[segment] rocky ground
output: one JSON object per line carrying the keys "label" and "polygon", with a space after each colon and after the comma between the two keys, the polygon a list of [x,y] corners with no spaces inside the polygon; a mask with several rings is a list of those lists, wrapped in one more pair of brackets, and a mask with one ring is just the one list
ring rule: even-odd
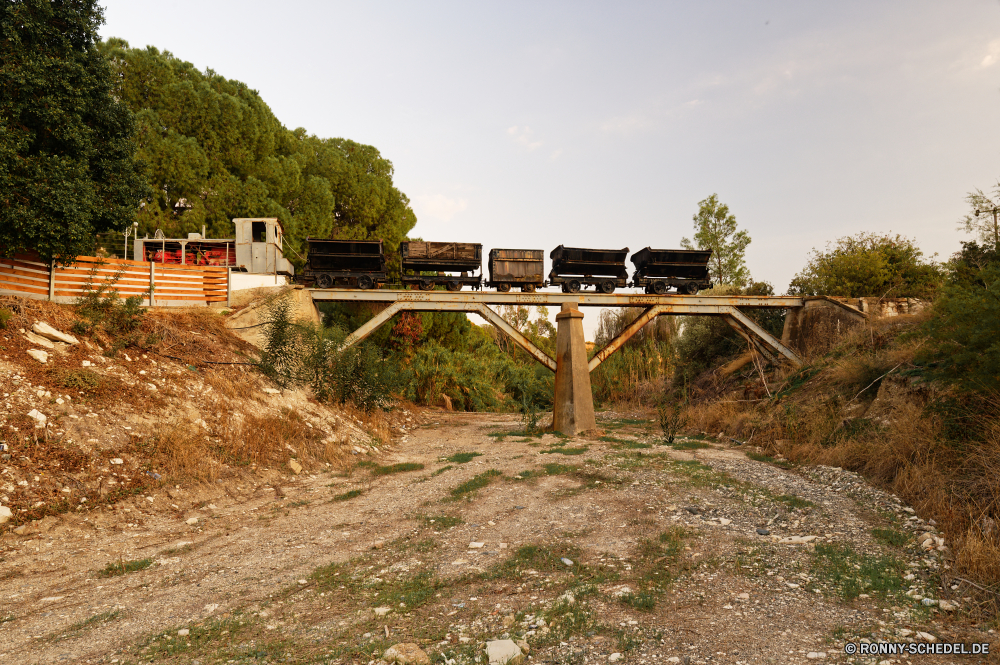
{"label": "rocky ground", "polygon": [[997,656],[846,655],[845,644],[996,642],[995,625],[978,623],[965,586],[948,575],[948,543],[907,507],[842,469],[794,467],[706,435],[659,446],[652,424],[641,417],[603,413],[601,437],[523,436],[517,416],[423,411],[400,424],[389,447],[356,449],[347,470],[226,476],[198,486],[159,486],[99,510],[73,511],[23,523],[0,540],[0,663],[375,663],[384,655],[442,663],[484,663],[498,640],[537,663],[964,663],[997,662]]}

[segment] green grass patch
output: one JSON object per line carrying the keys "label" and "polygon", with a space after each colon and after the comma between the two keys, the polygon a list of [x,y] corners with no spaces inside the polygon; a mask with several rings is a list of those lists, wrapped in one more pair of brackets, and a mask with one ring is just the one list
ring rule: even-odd
{"label": "green grass patch", "polygon": [[902,576],[906,566],[895,557],[863,555],[856,553],[849,545],[829,544],[821,543],[816,545],[814,553],[813,571],[818,576],[828,581],[842,597],[849,600],[856,598],[862,593],[877,594],[885,596],[899,593],[905,588]]}
{"label": "green grass patch", "polygon": [[874,528],[871,533],[875,539],[884,544],[895,547],[904,547],[910,539],[908,535],[895,529]]}
{"label": "green grass patch", "polygon": [[399,473],[422,470],[425,468],[423,464],[417,463],[399,463],[391,465],[383,466],[376,465],[370,469],[373,476],[380,476],[389,475]]}
{"label": "green grass patch", "polygon": [[639,611],[650,611],[654,609],[657,601],[656,595],[648,590],[642,590],[635,593],[626,593],[618,598],[621,602]]}
{"label": "green grass patch", "polygon": [[784,469],[789,469],[793,467],[793,464],[787,460],[780,460],[765,454],[749,451],[745,453],[748,458],[757,461],[767,463],[777,466]]}
{"label": "green grass patch", "polygon": [[599,441],[615,444],[614,448],[631,449],[641,449],[652,448],[651,444],[640,442],[635,440],[623,439],[611,436],[601,436]]}
{"label": "green grass patch", "polygon": [[97,572],[98,577],[107,578],[124,575],[130,573],[141,571],[153,565],[153,558],[145,558],[128,561],[117,561],[108,563],[105,568]]}
{"label": "green grass patch", "polygon": [[674,449],[679,450],[690,450],[707,448],[712,447],[703,441],[687,439],[689,440],[679,440],[669,445]]}
{"label": "green grass patch", "polygon": [[547,450],[541,451],[541,454],[553,454],[555,453],[572,456],[585,454],[590,449],[586,447],[573,448],[569,447],[555,447]]}
{"label": "green grass patch", "polygon": [[458,464],[463,464],[468,462],[477,457],[483,455],[478,452],[459,452],[443,459],[446,461]]}
{"label": "green grass patch", "polygon": [[424,525],[438,529],[447,529],[464,523],[463,519],[457,516],[443,515],[422,515],[420,518]]}
{"label": "green grass patch", "polygon": [[430,477],[435,477],[444,473],[449,470],[453,469],[455,467],[452,465],[447,465],[432,473]]}
{"label": "green grass patch", "polygon": [[783,503],[791,508],[798,509],[813,507],[815,507],[814,503],[805,499],[792,495],[782,494],[784,495],[774,495],[772,498],[777,502]]}
{"label": "green grass patch", "polygon": [[336,495],[331,500],[337,502],[346,501],[361,496],[365,491],[361,489],[355,489],[344,493]]}
{"label": "green grass patch", "polygon": [[480,474],[452,489],[451,492],[452,497],[457,498],[485,487],[491,483],[493,479],[502,476],[501,472],[495,469],[491,469]]}

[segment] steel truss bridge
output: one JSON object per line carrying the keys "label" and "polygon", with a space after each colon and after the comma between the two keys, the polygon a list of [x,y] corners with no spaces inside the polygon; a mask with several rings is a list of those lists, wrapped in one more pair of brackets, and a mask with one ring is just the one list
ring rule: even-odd
{"label": "steel truss bridge", "polygon": [[802,362],[794,352],[748,317],[741,309],[748,308],[796,309],[804,306],[804,298],[784,296],[699,296],[583,293],[517,293],[334,289],[310,289],[313,301],[357,302],[385,304],[385,308],[346,338],[344,348],[360,342],[399,312],[410,311],[436,311],[476,313],[509,337],[536,360],[554,372],[558,362],[540,349],[490,307],[499,305],[593,307],[643,307],[643,312],[615,338],[589,360],[588,368],[591,372],[649,322],[661,315],[686,315],[719,316],[763,356],[774,363],[784,360],[800,366]]}

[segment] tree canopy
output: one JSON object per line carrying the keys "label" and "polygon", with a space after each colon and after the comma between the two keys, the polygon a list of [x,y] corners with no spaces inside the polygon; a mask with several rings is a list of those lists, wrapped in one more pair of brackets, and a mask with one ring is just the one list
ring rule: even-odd
{"label": "tree canopy", "polygon": [[966,195],[966,200],[970,207],[970,214],[965,215],[958,225],[960,229],[976,236],[977,240],[985,247],[991,247],[996,251],[1000,251],[998,240],[1000,236],[1000,230],[997,220],[992,211],[1000,208],[1000,182],[993,189],[993,195],[991,196],[978,189]]}
{"label": "tree canopy", "polygon": [[699,202],[699,209],[693,218],[695,231],[694,242],[687,238],[681,239],[682,247],[689,249],[712,249],[712,254],[709,265],[712,277],[716,284],[729,285],[741,287],[750,282],[750,274],[745,263],[745,250],[752,240],[746,230],[738,230],[735,216],[730,213],[728,206],[719,202],[717,193]]}
{"label": "tree canopy", "polygon": [[133,221],[138,202],[146,191],[135,156],[135,116],[120,99],[119,81],[98,47],[97,30],[104,20],[96,0],[57,3],[49,0],[21,0],[0,5],[0,216],[0,254],[36,249],[44,259],[59,258],[68,261],[93,249],[96,232],[122,231]]}
{"label": "tree canopy", "polygon": [[341,138],[320,139],[301,128],[289,130],[280,123],[258,93],[242,82],[227,79],[211,70],[201,72],[192,65],[156,48],[134,49],[121,39],[109,39],[101,46],[121,80],[121,97],[138,119],[138,155],[150,165],[145,174],[151,191],[138,214],[140,235],[160,229],[169,236],[181,236],[205,226],[213,237],[229,237],[233,234],[232,217],[279,217],[285,229],[286,245],[304,257],[306,236],[382,239],[390,257],[417,221],[406,196],[393,185],[393,166],[376,148]]}
{"label": "tree canopy", "polygon": [[828,243],[826,251],[820,252],[814,248],[808,263],[792,280],[789,287],[789,293],[805,295],[824,295],[848,297],[930,297],[941,283],[942,275],[940,268],[932,261],[924,260],[922,252],[911,239],[898,235],[894,236],[865,232],[841,238],[831,247]]}

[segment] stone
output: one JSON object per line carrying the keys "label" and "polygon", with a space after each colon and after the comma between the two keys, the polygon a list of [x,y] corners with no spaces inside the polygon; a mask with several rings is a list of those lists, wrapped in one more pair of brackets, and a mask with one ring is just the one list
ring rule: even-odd
{"label": "stone", "polygon": [[[957,607],[957,605],[953,603],[946,600],[939,600],[938,603],[939,608],[944,611],[954,611]],[[2,520],[2,514],[0,514],[0,520]],[[0,507],[0,511],[4,510]]]}
{"label": "stone", "polygon": [[770,535],[770,531],[768,529],[764,528],[759,528],[755,530],[758,535],[760,535],[765,536]]}
{"label": "stone", "polygon": [[296,460],[292,459],[288,463],[289,468],[297,475],[302,472],[303,468]]}
{"label": "stone", "polygon": [[35,421],[37,427],[44,427],[47,421],[47,417],[36,409],[34,409],[27,414],[27,415]]}
{"label": "stone", "polygon": [[622,659],[623,655],[619,652],[615,652],[615,653],[610,654],[608,658],[609,662],[616,662]]}
{"label": "stone", "polygon": [[[80,363],[82,367],[89,367],[94,366],[92,362],[88,360],[84,360]],[[141,374],[145,374],[144,370]]]}
{"label": "stone", "polygon": [[400,643],[392,646],[387,649],[381,659],[387,663],[394,663],[398,665],[430,665],[430,659],[427,653],[422,650],[417,643]]}
{"label": "stone", "polygon": [[520,665],[525,662],[525,658],[518,645],[511,639],[488,641],[486,644],[486,653],[489,665]]}
{"label": "stone", "polygon": [[392,611],[390,607],[377,607],[373,609],[374,614],[378,617],[383,617]]}
{"label": "stone", "polygon": [[36,346],[40,346],[44,348],[54,350],[56,345],[50,340],[35,334],[29,331],[24,334],[25,338],[32,344]]}
{"label": "stone", "polygon": [[806,544],[816,539],[818,537],[814,535],[810,535],[808,536],[793,536],[782,538],[777,542],[780,544]]}
{"label": "stone", "polygon": [[281,391],[277,389],[269,388],[265,388],[264,387],[263,392],[267,394],[280,394]]}
{"label": "stone", "polygon": [[114,465],[122,465],[124,462],[122,458],[114,458],[110,460],[110,463]]}
{"label": "stone", "polygon": [[719,523],[723,526],[727,526],[731,524],[733,520],[726,518],[719,518]]}
{"label": "stone", "polygon": [[806,657],[809,659],[825,659],[828,653],[824,652],[808,652]]}
{"label": "stone", "polygon": [[597,429],[583,327],[582,323],[583,315],[574,303],[563,303],[561,311],[556,315],[557,329],[556,373],[554,391],[553,429],[567,435],[573,436],[585,431]]}
{"label": "stone", "polygon": [[10,508],[5,506],[0,506],[0,524],[6,523],[12,516],[12,512]]}
{"label": "stone", "polygon": [[530,648],[527,642],[523,639],[514,640],[515,642],[524,654],[530,654]]}
{"label": "stone", "polygon": [[48,352],[38,349],[28,349],[27,354],[36,360],[41,363],[47,363],[48,357]]}
{"label": "stone", "polygon": [[187,636],[190,634],[190,630],[185,628],[184,629],[180,629],[177,631],[177,635],[180,636]]}
{"label": "stone", "polygon": [[186,523],[189,525],[194,525],[198,523],[198,518],[196,517],[192,517],[188,519],[187,518]]}
{"label": "stone", "polygon": [[575,564],[574,563],[573,561],[565,557],[562,557],[561,560],[562,563],[567,566],[571,566]]}
{"label": "stone", "polygon": [[37,334],[53,341],[61,342],[72,345],[79,343],[79,340],[71,335],[62,332],[43,322],[36,322],[32,327],[32,331]]}
{"label": "stone", "polygon": [[916,638],[930,643],[934,643],[938,642],[938,638],[930,633],[919,631],[917,631],[915,635]]}
{"label": "stone", "polygon": [[484,547],[485,546],[485,542],[470,542],[468,546],[469,549],[480,549]]}

